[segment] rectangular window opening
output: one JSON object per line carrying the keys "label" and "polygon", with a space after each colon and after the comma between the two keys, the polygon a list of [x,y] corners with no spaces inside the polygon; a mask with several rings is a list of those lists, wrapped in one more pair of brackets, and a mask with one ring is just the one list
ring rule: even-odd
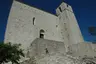
{"label": "rectangular window opening", "polygon": [[60,6],[59,9],[61,13],[62,11],[62,10]]}

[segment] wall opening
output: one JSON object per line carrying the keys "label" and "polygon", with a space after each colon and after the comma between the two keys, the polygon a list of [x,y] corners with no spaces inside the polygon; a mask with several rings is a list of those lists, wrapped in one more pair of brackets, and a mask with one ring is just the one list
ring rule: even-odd
{"label": "wall opening", "polygon": [[33,26],[35,23],[35,17],[33,17]]}
{"label": "wall opening", "polygon": [[50,53],[49,52],[47,48],[45,48],[46,54]]}
{"label": "wall opening", "polygon": [[67,7],[69,7],[69,5],[67,3]]}
{"label": "wall opening", "polygon": [[62,11],[62,10],[60,6],[59,9],[61,13]]}
{"label": "wall opening", "polygon": [[42,28],[40,31],[40,36],[38,37],[43,38],[44,38],[44,34],[45,32]]}

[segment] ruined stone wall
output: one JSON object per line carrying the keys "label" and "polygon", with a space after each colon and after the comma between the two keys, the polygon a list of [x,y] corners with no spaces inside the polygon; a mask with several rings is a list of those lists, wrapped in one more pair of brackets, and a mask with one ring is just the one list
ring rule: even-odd
{"label": "ruined stone wall", "polygon": [[29,49],[28,48],[29,52],[28,53],[30,54],[26,54],[30,56],[29,57],[35,56],[39,58],[37,59],[40,59],[46,56],[48,56],[53,55],[58,53],[63,55],[65,52],[65,47],[63,42],[56,41],[43,39],[38,38],[34,40],[31,45]]}
{"label": "ruined stone wall", "polygon": [[44,31],[44,39],[46,39],[58,41],[64,42],[64,40],[66,43],[66,39],[65,41],[63,36],[62,33],[64,31],[62,31],[60,26],[61,24],[58,17],[54,15],[48,13],[33,7],[27,5],[22,3],[15,0],[14,0],[11,8],[9,16],[6,30],[5,37],[5,42],[12,42],[13,44],[16,43],[20,43],[22,44],[22,48],[27,49],[30,45],[31,42],[35,39],[40,37],[40,30],[43,29]]}

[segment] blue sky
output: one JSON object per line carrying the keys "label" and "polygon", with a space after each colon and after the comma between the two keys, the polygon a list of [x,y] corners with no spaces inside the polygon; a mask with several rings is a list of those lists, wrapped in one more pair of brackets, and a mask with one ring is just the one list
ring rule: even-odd
{"label": "blue sky", "polygon": [[[77,19],[79,25],[83,36],[85,41],[92,41],[96,40],[96,36],[91,36],[88,32],[88,27],[93,26],[95,26],[96,28],[96,0],[66,0],[66,4],[67,3],[72,6],[73,9]],[[7,21],[11,6],[12,2],[12,0],[3,0],[1,1],[0,2],[0,21],[1,19],[0,24],[0,31],[1,29],[0,34],[0,41],[3,41],[4,39],[4,35],[6,27]],[[40,8],[51,13],[55,14],[55,9],[59,6],[62,1],[63,0],[20,0],[30,5],[34,6],[38,8]]]}

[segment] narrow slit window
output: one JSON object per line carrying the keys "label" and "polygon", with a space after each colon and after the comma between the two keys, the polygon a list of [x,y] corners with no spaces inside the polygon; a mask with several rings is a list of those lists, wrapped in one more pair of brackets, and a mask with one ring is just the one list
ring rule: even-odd
{"label": "narrow slit window", "polygon": [[35,17],[33,17],[33,26],[35,23]]}
{"label": "narrow slit window", "polygon": [[45,50],[47,55],[49,52],[47,48]]}
{"label": "narrow slit window", "polygon": [[62,11],[62,10],[60,6],[59,9],[61,13]]}

